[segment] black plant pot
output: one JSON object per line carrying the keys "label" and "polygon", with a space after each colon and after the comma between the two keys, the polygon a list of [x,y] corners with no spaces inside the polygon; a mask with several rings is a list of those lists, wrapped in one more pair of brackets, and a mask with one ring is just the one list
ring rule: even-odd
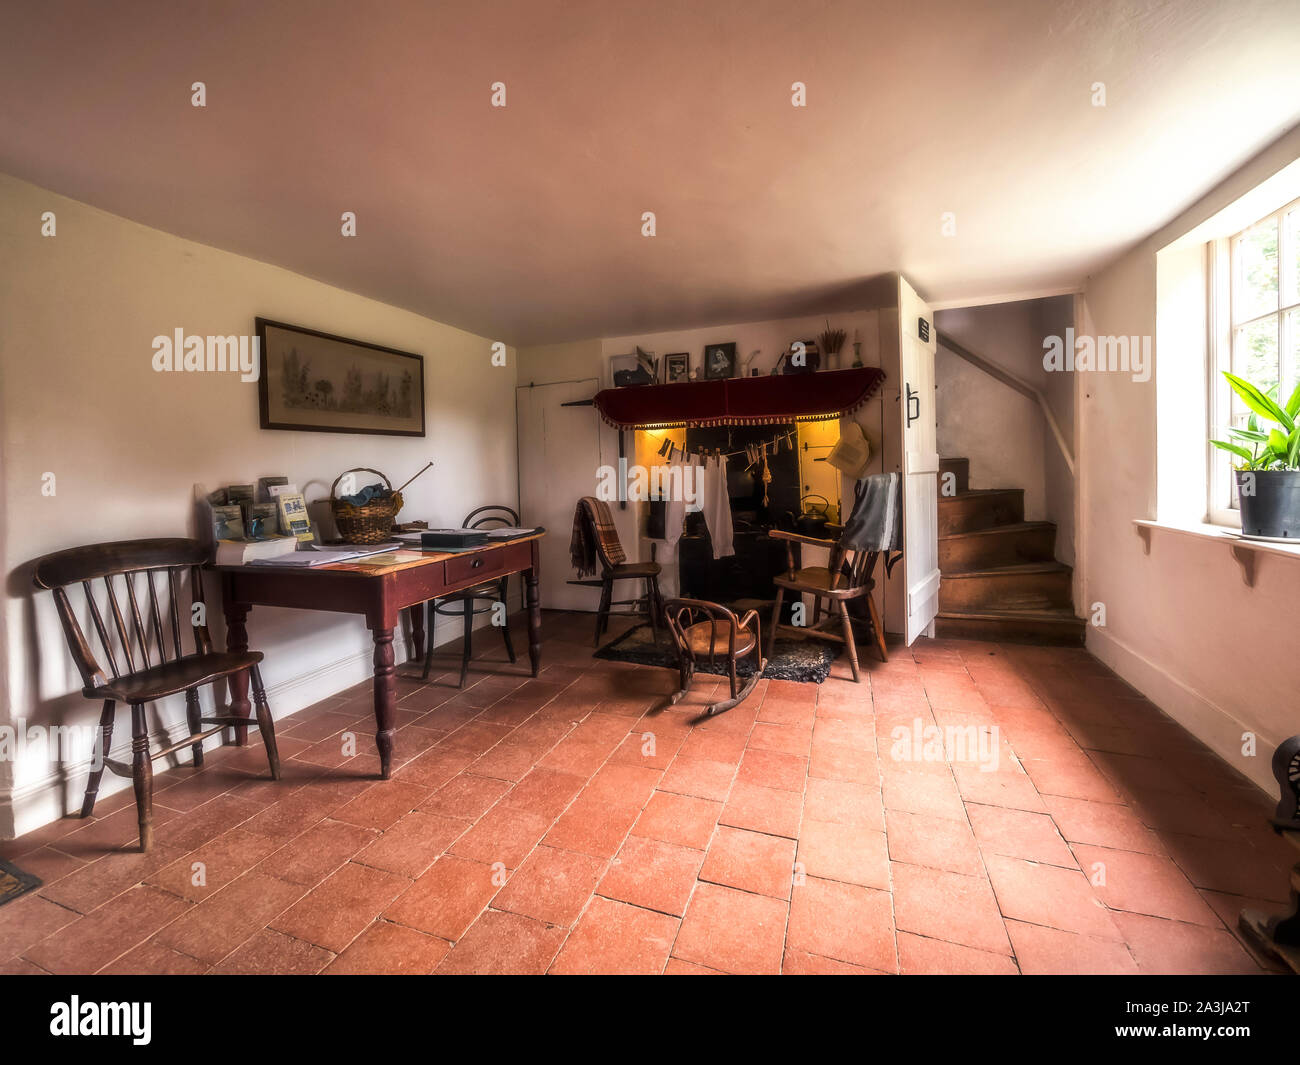
{"label": "black plant pot", "polygon": [[1240,500],[1243,534],[1300,540],[1300,470],[1239,471],[1235,473]]}

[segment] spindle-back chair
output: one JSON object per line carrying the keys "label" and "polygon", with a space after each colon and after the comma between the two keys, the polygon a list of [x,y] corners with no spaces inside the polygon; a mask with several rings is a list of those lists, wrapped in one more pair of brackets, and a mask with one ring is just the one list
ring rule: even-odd
{"label": "spindle-back chair", "polygon": [[[584,497],[578,503],[577,512],[590,540],[596,547],[596,555],[602,570],[599,580],[576,579],[566,582],[575,585],[601,587],[602,591],[597,613],[594,642],[597,646],[607,629],[611,614],[627,616],[645,614],[650,624],[654,641],[658,642],[658,622],[665,609],[658,582],[662,567],[655,561],[629,563],[621,545],[609,506],[605,501],[592,497]],[[612,600],[614,582],[635,580],[643,582],[644,594],[638,598],[616,601]],[[629,611],[612,611],[611,607],[628,606]]]}
{"label": "spindle-back chair", "polygon": [[[207,627],[200,566],[207,560],[207,549],[196,540],[172,538],[112,542],[64,550],[37,560],[33,579],[38,588],[52,591],[65,635],[83,683],[83,696],[104,701],[100,721],[100,750],[89,777],[81,816],[92,815],[104,768],[133,779],[142,850],[149,851],[153,840],[152,811],[152,762],[190,745],[195,768],[203,767],[203,740],[227,727],[248,725],[247,718],[229,714],[202,718],[197,688],[246,671],[251,681],[257,717],[273,779],[280,779],[280,770],[273,723],[258,666],[264,656],[259,652],[215,652]],[[150,753],[145,707],[148,703],[184,692],[189,736]],[[117,702],[129,704],[132,718],[132,761],[130,766],[109,759]],[[67,588],[80,584],[100,650],[112,676],[107,675],[81,625]],[[182,638],[182,582],[188,573],[190,592],[189,618],[194,649],[187,651]]]}
{"label": "spindle-back chair", "polygon": [[[497,602],[505,604],[507,600],[509,575],[427,602],[427,641],[423,666],[422,679],[428,680],[432,664],[436,618],[440,615],[450,616],[457,612],[463,616],[462,660],[459,687],[464,688],[472,655],[472,633],[474,616],[494,609]],[[464,520],[461,528],[470,529],[518,528],[520,524],[520,516],[512,508],[502,505],[488,505],[474,509]],[[512,643],[508,623],[500,627],[509,660],[512,664],[516,662],[516,655]],[[521,575],[521,601],[526,601],[526,593],[523,588],[524,580]],[[487,603],[481,609],[476,604],[481,602]]]}
{"label": "spindle-back chair", "polygon": [[[775,529],[768,535],[786,542],[788,573],[774,578],[777,592],[769,633],[768,654],[770,658],[778,631],[842,643],[847,647],[854,681],[861,683],[861,676],[857,650],[848,603],[854,600],[865,599],[867,616],[875,643],[884,662],[888,660],[882,625],[871,593],[875,585],[873,574],[880,552],[848,549],[838,540],[828,540]],[[780,624],[783,603],[787,592],[796,597],[806,594],[814,597],[814,615],[811,626],[791,626]],[[828,566],[797,568],[792,547],[794,543],[830,549]],[[821,627],[822,600],[825,600],[829,623],[834,624],[837,615],[841,630],[837,633]]]}

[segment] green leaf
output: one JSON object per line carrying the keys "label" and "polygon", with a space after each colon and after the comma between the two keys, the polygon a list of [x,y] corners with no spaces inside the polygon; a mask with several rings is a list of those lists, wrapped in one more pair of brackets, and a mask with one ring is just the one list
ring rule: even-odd
{"label": "green leaf", "polygon": [[1285,406],[1286,412],[1293,418],[1300,414],[1300,382],[1298,382],[1295,388]]}
{"label": "green leaf", "polygon": [[1300,466],[1300,425],[1291,434],[1289,438],[1288,448],[1286,462],[1287,466],[1294,469]]}
{"label": "green leaf", "polygon": [[1269,437],[1265,433],[1253,430],[1244,430],[1233,427],[1228,430],[1229,434],[1237,436],[1240,438],[1257,442],[1266,442]]}
{"label": "green leaf", "polygon": [[1217,440],[1212,440],[1211,443],[1215,446],[1239,456],[1249,464],[1254,462],[1253,456],[1244,448],[1238,445],[1228,442]]}
{"label": "green leaf", "polygon": [[1279,430],[1275,429],[1270,431],[1268,438],[1268,447],[1270,451],[1279,456],[1285,456],[1288,450],[1289,444],[1287,435]]}
{"label": "green leaf", "polygon": [[1288,434],[1295,429],[1295,420],[1274,401],[1249,382],[1224,370],[1223,375],[1237,394],[1250,409],[1274,422],[1284,426]]}

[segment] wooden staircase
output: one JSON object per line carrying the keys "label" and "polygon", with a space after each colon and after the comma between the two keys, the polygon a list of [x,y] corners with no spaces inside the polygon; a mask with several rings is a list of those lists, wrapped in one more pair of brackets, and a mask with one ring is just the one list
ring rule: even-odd
{"label": "wooden staircase", "polygon": [[[1072,600],[1072,569],[1054,558],[1056,526],[1051,522],[1025,522],[1023,489],[972,490],[969,486],[969,459],[955,458],[940,460],[938,512],[940,587],[936,634],[943,637],[1058,645],[1082,645],[1086,623],[1075,615]],[[945,474],[953,474],[955,495],[944,495]]]}

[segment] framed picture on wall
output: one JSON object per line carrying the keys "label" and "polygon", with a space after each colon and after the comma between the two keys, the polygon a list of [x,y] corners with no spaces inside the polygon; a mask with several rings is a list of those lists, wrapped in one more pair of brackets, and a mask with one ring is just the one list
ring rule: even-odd
{"label": "framed picture on wall", "polygon": [[726,379],[734,376],[736,367],[736,343],[728,343],[707,345],[704,350],[703,363],[704,379]]}
{"label": "framed picture on wall", "polygon": [[664,358],[664,383],[676,383],[689,380],[689,353],[679,353],[667,354]]}
{"label": "framed picture on wall", "polygon": [[261,350],[261,371],[258,377],[260,428],[270,429],[425,437],[423,357],[419,355],[257,317],[256,328]]}

